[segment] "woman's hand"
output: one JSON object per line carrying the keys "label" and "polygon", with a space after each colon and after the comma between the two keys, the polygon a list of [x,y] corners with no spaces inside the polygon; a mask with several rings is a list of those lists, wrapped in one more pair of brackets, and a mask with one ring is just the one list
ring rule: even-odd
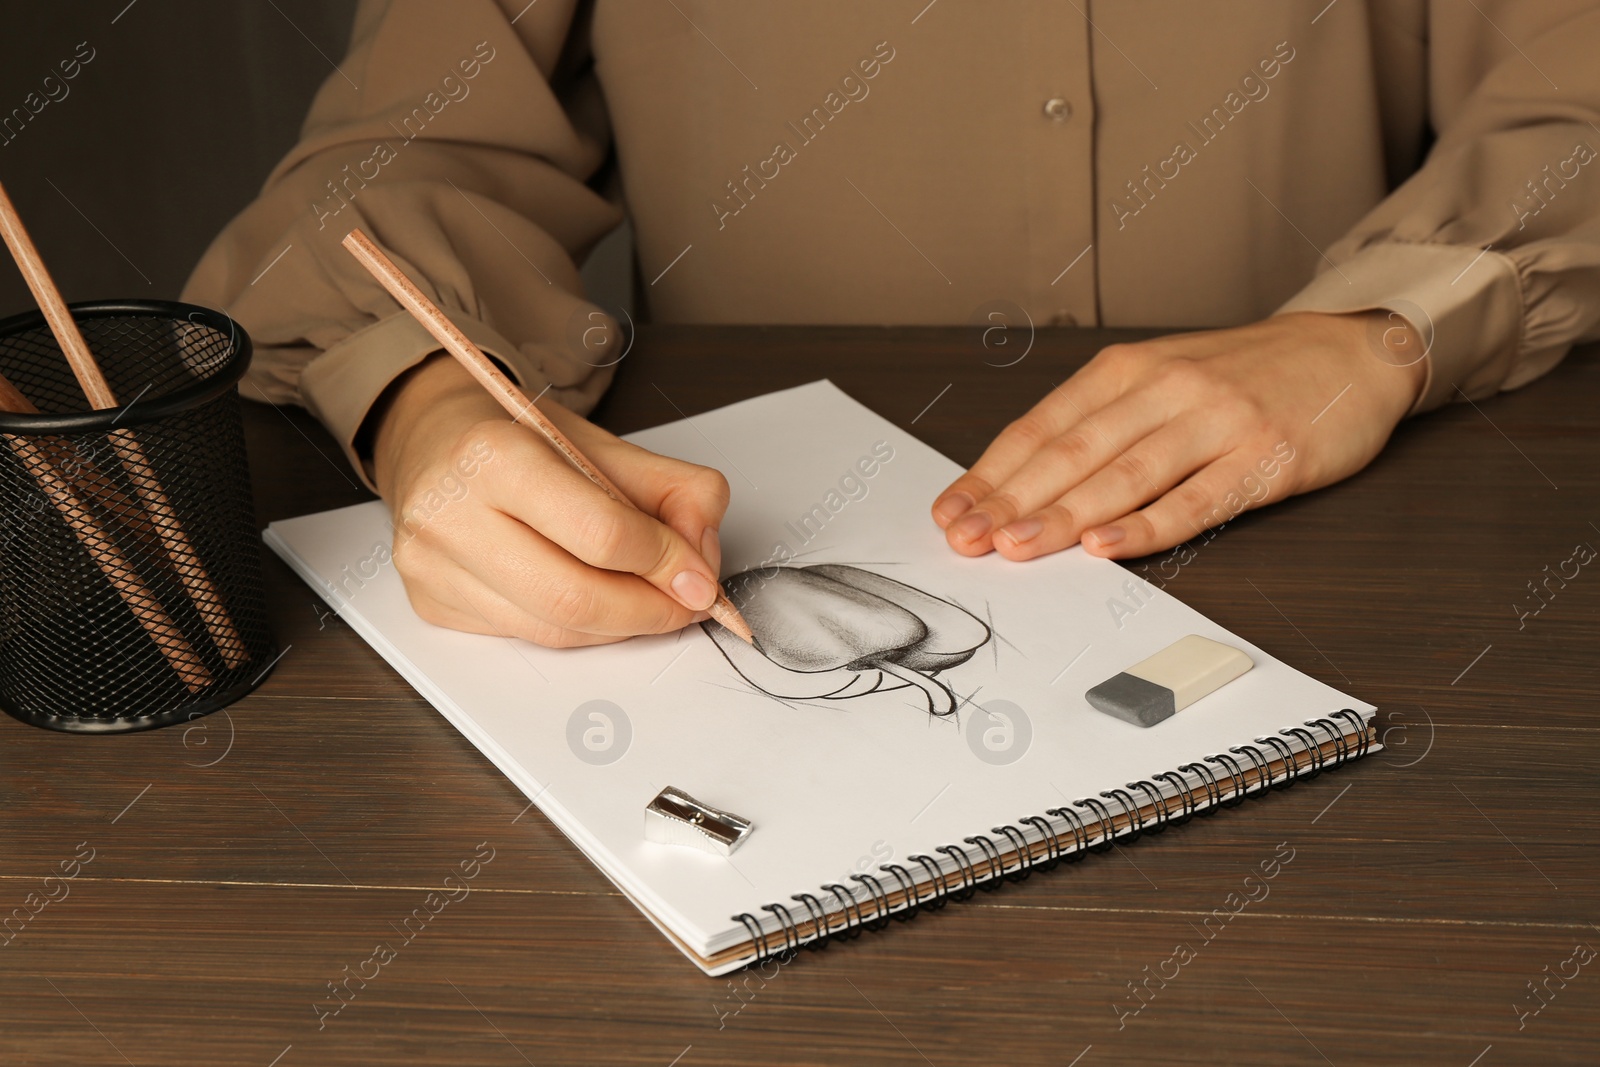
{"label": "woman's hand", "polygon": [[398,382],[380,411],[373,443],[373,479],[390,507],[395,526],[393,557],[416,612],[430,622],[460,630],[520,637],[552,648],[615,642],[633,635],[671,631],[704,618],[716,595],[720,550],[717,531],[730,497],[726,479],[716,470],[667,458],[626,443],[552,402],[539,407],[639,508],[617,502],[570,465],[536,432],[517,424],[455,360],[443,354],[432,357]]}
{"label": "woman's hand", "polygon": [[935,500],[932,515],[958,553],[980,556],[992,549],[1007,559],[1025,560],[1082,542],[1089,553],[1112,558],[1138,557],[1175,546],[1253,506],[1321,487],[1353,474],[1373,459],[1416,399],[1424,382],[1423,340],[1397,315],[1381,311],[1353,315],[1285,314],[1240,328],[1182,334],[1104,348],[1083,368],[1000,434],[971,469]]}

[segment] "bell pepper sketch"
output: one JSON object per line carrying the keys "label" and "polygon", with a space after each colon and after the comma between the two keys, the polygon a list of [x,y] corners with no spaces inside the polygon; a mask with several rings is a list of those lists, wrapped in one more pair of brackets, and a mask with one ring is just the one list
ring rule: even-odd
{"label": "bell pepper sketch", "polygon": [[922,691],[930,714],[948,717],[958,705],[950,686],[935,675],[967,661],[991,639],[991,627],[960,606],[898,581],[848,564],[818,564],[795,567],[772,567],[738,573],[725,581],[725,590],[755,634],[754,649],[711,619],[700,624],[737,672],[756,689],[781,699],[842,699],[913,687]]}

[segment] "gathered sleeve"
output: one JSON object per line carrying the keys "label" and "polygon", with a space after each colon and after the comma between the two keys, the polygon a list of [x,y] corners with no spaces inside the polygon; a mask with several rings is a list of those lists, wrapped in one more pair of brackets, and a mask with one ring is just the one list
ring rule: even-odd
{"label": "gathered sleeve", "polygon": [[1428,6],[1429,121],[1438,136],[1422,167],[1329,248],[1317,277],[1279,310],[1342,313],[1386,308],[1405,317],[1430,346],[1426,382],[1412,413],[1429,410],[1465,396],[1476,400],[1526,383],[1553,368],[1575,343],[1600,339],[1600,29],[1600,10],[1593,5],[1576,15],[1539,0],[1473,4],[1436,0]]}
{"label": "gathered sleeve", "polygon": [[597,323],[615,333],[615,325],[583,297],[577,262],[622,218],[621,207],[593,187],[609,155],[609,125],[573,0],[451,0],[361,0],[349,52],[317,93],[298,143],[273,170],[262,191],[214,240],[186,284],[183,299],[224,309],[251,334],[256,355],[241,390],[246,397],[307,406],[340,442],[358,475],[372,485],[356,441],[371,408],[394,379],[440,348],[339,243],[350,230],[362,228],[467,336],[495,360],[531,396],[546,391],[562,405],[586,413],[610,382],[612,361],[595,341]]}

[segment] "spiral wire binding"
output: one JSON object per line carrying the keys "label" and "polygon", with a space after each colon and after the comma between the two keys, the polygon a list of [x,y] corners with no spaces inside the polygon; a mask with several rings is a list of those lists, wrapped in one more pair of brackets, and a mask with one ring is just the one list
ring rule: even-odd
{"label": "spiral wire binding", "polygon": [[1087,853],[1088,838],[1086,829],[1077,814],[1068,807],[1046,809],[1046,815],[1057,816],[1070,823],[1074,836],[1075,847],[1072,854],[1073,861],[1080,861]]}
{"label": "spiral wire binding", "polygon": [[[1095,811],[1099,824],[1099,842],[1089,847],[1091,852],[1105,852],[1114,847],[1115,824],[1107,806],[1097,799],[1085,797],[1073,802],[1073,807],[1085,807]],[[1138,834],[1130,832],[1128,839],[1132,840]]]}
{"label": "spiral wire binding", "polygon": [[975,890],[977,880],[975,869],[967,852],[955,845],[948,844],[936,847],[935,851],[949,855],[956,862],[962,878],[962,887],[952,895],[956,900],[968,900]]}
{"label": "spiral wire binding", "polygon": [[1127,789],[1138,789],[1149,801],[1152,809],[1159,807],[1161,811],[1150,831],[1156,833],[1163,832],[1170,817],[1170,807],[1166,799],[1152,783],[1144,780],[1127,783]]}
{"label": "spiral wire binding", "polygon": [[1330,731],[1334,734],[1333,739],[1335,746],[1335,764],[1346,758],[1347,742],[1342,732],[1333,729],[1335,724],[1328,719],[1311,720],[1311,724]]}
{"label": "spiral wire binding", "polygon": [[[848,938],[852,939],[859,936],[862,920],[860,907],[852,892],[841,884],[835,883],[820,887],[831,893],[841,902],[841,910],[844,922],[842,933]],[[853,909],[855,913],[855,923],[851,923],[850,914]],[[744,912],[741,919],[749,914]]]}
{"label": "spiral wire binding", "polygon": [[[1059,838],[1055,830],[1051,828],[1048,820],[1039,815],[1021,817],[1018,821],[1032,827],[1040,832],[1042,841],[1046,848],[1046,857],[1041,869],[1051,870],[1060,862],[1062,855]],[[1029,859],[1029,873],[1039,861]]]}
{"label": "spiral wire binding", "polygon": [[760,926],[759,921],[748,912],[733,916],[736,920],[740,921],[751,934],[753,945],[758,945],[756,959],[765,958],[768,954],[766,937]]}
{"label": "spiral wire binding", "polygon": [[[981,834],[935,848],[935,852],[949,857],[956,869],[947,873],[937,857],[920,853],[906,857],[928,876],[926,889],[904,864],[883,863],[877,869],[893,879],[903,902],[897,907],[877,874],[851,874],[850,879],[865,888],[867,901],[839,882],[818,888],[837,902],[837,924],[819,895],[801,892],[789,898],[806,909],[810,932],[803,932],[790,907],[777,902],[762,906],[780,925],[770,934],[749,911],[731,917],[747,929],[754,952],[748,964],[779,954],[791,955],[802,946],[819,949],[835,938],[854,939],[863,929],[882,930],[892,919],[909,920],[921,911],[942,909],[950,900],[968,900],[979,887],[990,892],[1007,881],[1022,881],[1036,868],[1049,870],[1063,862],[1078,862],[1091,852],[1107,852],[1120,839],[1130,840],[1188,822],[1195,814],[1208,815],[1273,789],[1281,789],[1366,754],[1371,744],[1367,720],[1349,708],[1333,713],[1229,749],[1232,754],[1218,753],[1099,794],[1122,809],[1115,814],[1104,800],[1087,797],[991,829],[992,834],[1003,836],[1018,858],[1016,867],[1007,871],[1005,855],[992,837]],[[1022,827],[1035,829],[1041,840],[1031,844]],[[1208,763],[1227,772],[1226,785]],[[1171,786],[1176,797],[1167,798],[1160,784]],[[1274,760],[1283,763],[1281,777],[1272,770]],[[1333,756],[1322,753],[1323,744],[1333,744]],[[1286,737],[1305,746],[1299,750],[1282,740]],[[1079,811],[1093,812],[1093,826]],[[782,934],[782,947],[775,949],[775,934]],[[1119,834],[1116,824],[1119,817],[1127,823]],[[1044,855],[1036,858],[1034,850],[1042,845]],[[1203,804],[1194,795],[1204,790]],[[1248,769],[1235,755],[1250,761]],[[1070,848],[1063,840],[1070,830]],[[1316,731],[1328,735],[1319,742]],[[1174,815],[1174,798],[1181,810]],[[1051,818],[1066,824],[1057,828]]]}
{"label": "spiral wire binding", "polygon": [[866,925],[868,930],[880,930],[888,925],[890,908],[888,896],[878,878],[871,874],[851,874],[850,879],[869,887],[873,902],[878,909],[877,915]]}
{"label": "spiral wire binding", "polygon": [[1008,824],[992,828],[993,833],[1003,834],[1019,856],[1018,868],[1005,876],[1009,881],[1020,881],[1025,879],[1032,873],[1033,861],[1030,849],[1022,832],[1014,826]]}
{"label": "spiral wire binding", "polygon": [[879,867],[894,876],[910,904],[908,908],[895,913],[895,917],[903,921],[913,917],[921,902],[921,895],[914,878],[900,864],[885,863]]}
{"label": "spiral wire binding", "polygon": [[1229,749],[1232,752],[1245,755],[1251,762],[1256,774],[1258,785],[1256,796],[1272,788],[1272,777],[1270,773],[1270,761],[1263,761],[1260,757],[1260,751],[1253,745],[1246,746],[1235,746]]}
{"label": "spiral wire binding", "polygon": [[1241,764],[1230,755],[1218,753],[1204,758],[1205,762],[1212,762],[1227,768],[1233,785],[1233,790],[1228,799],[1222,802],[1224,807],[1237,807],[1247,796],[1247,784]]}
{"label": "spiral wire binding", "polygon": [[991,839],[983,835],[976,835],[964,839],[965,843],[978,846],[983,853],[990,870],[989,878],[978,882],[978,887],[990,892],[997,888],[1004,874],[1004,863],[1001,854]]}
{"label": "spiral wire binding", "polygon": [[1210,769],[1199,763],[1190,763],[1179,766],[1178,771],[1186,773],[1191,771],[1201,777],[1207,794],[1207,807],[1214,809],[1222,804],[1222,796],[1220,785]]}
{"label": "spiral wire binding", "polygon": [[944,872],[937,860],[925,854],[918,854],[907,857],[912,861],[917,863],[930,874],[930,881],[936,884],[934,895],[925,906],[936,910],[944,907],[949,901],[949,891]]}
{"label": "spiral wire binding", "polygon": [[1307,777],[1314,777],[1321,773],[1323,766],[1323,758],[1320,752],[1320,747],[1310,742],[1311,735],[1304,728],[1294,727],[1284,731],[1308,744],[1308,749],[1310,756],[1311,769]]}
{"label": "spiral wire binding", "polygon": [[800,893],[792,895],[791,899],[803,904],[806,908],[815,929],[821,932],[817,943],[825,947],[831,930],[831,924],[826,910],[814,895],[807,893]]}
{"label": "spiral wire binding", "polygon": [[[1296,778],[1299,767],[1299,760],[1289,745],[1276,736],[1268,735],[1256,739],[1257,743],[1270,744],[1284,763],[1286,773],[1283,781],[1277,784],[1274,788],[1285,788]],[[1320,772],[1321,766],[1320,761],[1313,761],[1311,777]]]}
{"label": "spiral wire binding", "polygon": [[1113,789],[1101,792],[1100,796],[1115,799],[1122,805],[1132,827],[1130,839],[1139,837],[1143,833],[1145,821],[1139,805],[1127,791],[1120,789]]}
{"label": "spiral wire binding", "polygon": [[1329,719],[1324,718],[1311,721],[1310,725],[1316,725],[1332,733],[1336,750],[1335,763],[1342,762],[1346,757],[1348,742],[1342,730],[1335,729],[1335,724]]}
{"label": "spiral wire binding", "polygon": [[1169,815],[1165,821],[1165,825],[1181,825],[1188,822],[1192,818],[1195,811],[1195,805],[1191,792],[1181,775],[1174,771],[1164,771],[1151,776],[1154,780],[1172,784],[1178,797],[1182,801],[1183,810],[1181,816],[1175,819]]}
{"label": "spiral wire binding", "polygon": [[[1340,709],[1329,718],[1344,719],[1358,725],[1354,735],[1358,740],[1356,759],[1365,756],[1371,742],[1365,725],[1365,721],[1360,718],[1359,714],[1350,709]],[[1307,725],[1324,722],[1328,720],[1315,720]]]}
{"label": "spiral wire binding", "polygon": [[763,910],[768,911],[778,917],[784,937],[783,953],[791,953],[799,948],[802,944],[798,929],[788,908],[780,903],[770,903],[763,906]]}

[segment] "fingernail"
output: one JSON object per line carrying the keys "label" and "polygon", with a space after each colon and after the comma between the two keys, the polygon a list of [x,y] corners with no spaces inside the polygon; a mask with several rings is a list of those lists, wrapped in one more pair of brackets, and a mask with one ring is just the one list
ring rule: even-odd
{"label": "fingernail", "polygon": [[1122,527],[1115,525],[1109,525],[1095,529],[1086,534],[1086,538],[1093,538],[1096,547],[1103,548],[1116,544],[1125,538],[1126,532]]}
{"label": "fingernail", "polygon": [[952,522],[971,509],[975,504],[975,500],[968,494],[962,491],[957,491],[950,494],[936,506],[935,514],[946,523]]}
{"label": "fingernail", "polygon": [[1043,528],[1043,522],[1036,518],[1028,518],[1010,524],[1002,528],[999,532],[1019,544],[1032,539],[1040,534]]}
{"label": "fingernail", "polygon": [[701,573],[690,570],[684,570],[675,576],[671,583],[671,587],[678,599],[687,607],[696,611],[709,609],[716,597],[716,586]]}
{"label": "fingernail", "polygon": [[959,540],[969,541],[978,539],[988,532],[992,525],[992,518],[985,512],[975,512],[966,515],[949,528]]}
{"label": "fingernail", "polygon": [[701,555],[709,564],[713,573],[720,574],[721,550],[717,528],[708,526],[703,533],[700,545]]}

